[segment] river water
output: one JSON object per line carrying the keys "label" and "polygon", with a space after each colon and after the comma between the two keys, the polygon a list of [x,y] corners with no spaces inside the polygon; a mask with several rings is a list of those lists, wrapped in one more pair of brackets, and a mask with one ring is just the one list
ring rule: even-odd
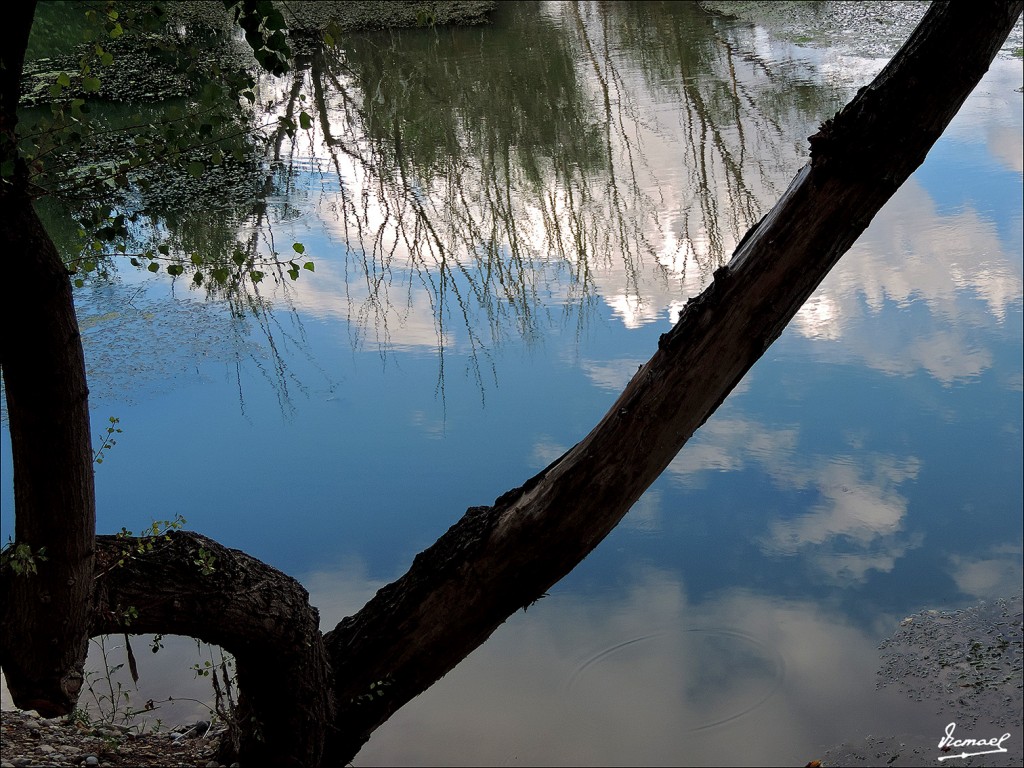
{"label": "river water", "polygon": [[[328,629],[395,577],[470,506],[489,503],[558,457],[596,423],[672,322],[807,160],[807,138],[885,64],[924,10],[920,3],[781,4],[623,4],[502,3],[487,27],[366,34],[344,38],[341,51],[258,85],[264,117],[307,109],[313,125],[259,169],[267,178],[258,199],[143,199],[156,232],[181,252],[279,251],[315,263],[294,282],[283,272],[232,298],[121,264],[77,291],[97,435],[113,415],[123,431],[97,470],[99,531],[135,530],[182,515],[190,528],[253,554],[304,582]],[[1019,30],[934,149],[734,392],[598,549],[543,600],[514,616],[460,666],[381,727],[356,764],[799,764],[820,757],[826,745],[869,733],[926,733],[914,748],[933,750],[947,722],[933,708],[876,687],[880,644],[909,612],[957,608],[1022,590],[1022,169],[1022,70]],[[182,655],[189,645],[170,641],[159,655],[140,654],[141,689],[132,700],[210,695]],[[2,536],[14,531],[8,444],[5,422]],[[193,715],[181,702],[155,713],[169,723]]]}

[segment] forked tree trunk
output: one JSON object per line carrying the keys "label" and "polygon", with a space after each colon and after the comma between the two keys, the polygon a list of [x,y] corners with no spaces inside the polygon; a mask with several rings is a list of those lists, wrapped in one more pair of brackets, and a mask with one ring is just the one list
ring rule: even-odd
{"label": "forked tree trunk", "polygon": [[[125,630],[119,606],[133,605],[139,614],[128,630],[187,634],[221,644],[236,655],[251,714],[265,727],[296,728],[287,738],[270,739],[243,723],[242,751],[252,762],[314,764],[326,737],[325,765],[350,761],[375,728],[456,665],[515,611],[529,604],[578,564],[610,531],[779,334],[832,267],[924,157],[988,67],[1021,12],[1024,1],[978,0],[971,4],[936,3],[885,70],[811,140],[811,159],[770,213],[751,230],[705,292],[689,302],[680,319],[594,430],[551,466],[489,507],[474,507],[430,548],[416,557],[407,575],[381,590],[363,609],[320,638],[303,590],[294,581],[254,559],[193,534],[173,534],[166,543],[122,566],[99,570],[93,633]],[[115,562],[123,542],[104,536],[98,543],[102,563]],[[215,569],[206,573],[196,562],[200,546],[213,554]],[[4,625],[4,665],[12,644]],[[367,695],[383,681],[384,696]],[[16,579],[4,571],[5,592]]]}

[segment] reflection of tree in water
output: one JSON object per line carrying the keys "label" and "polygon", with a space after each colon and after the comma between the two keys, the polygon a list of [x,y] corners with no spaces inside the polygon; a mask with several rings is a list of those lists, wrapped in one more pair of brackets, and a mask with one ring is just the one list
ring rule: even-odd
{"label": "reflection of tree in water", "polygon": [[[527,338],[538,334],[555,305],[581,322],[606,287],[597,283],[609,274],[620,275],[629,299],[643,305],[653,275],[660,275],[666,291],[680,301],[722,262],[803,152],[803,137],[790,137],[792,123],[810,125],[839,95],[780,76],[775,65],[758,57],[731,25],[693,5],[656,6],[625,3],[559,7],[556,19],[529,3],[504,8],[497,29],[418,31],[351,38],[344,49],[311,55],[278,110],[297,113],[299,93],[310,92],[317,137],[298,136],[282,159],[298,171],[313,156],[313,170],[331,173],[334,198],[320,206],[336,220],[347,244],[346,271],[361,276],[362,289],[349,285],[350,318],[386,345],[395,316],[411,311],[415,285],[426,289],[434,312],[437,348],[441,354],[457,332],[467,336],[471,350],[483,350],[512,328]],[[650,145],[664,153],[668,142],[684,181],[668,189]],[[652,118],[642,101],[671,105]],[[690,261],[698,267],[696,282],[684,286]],[[668,220],[674,245],[664,242]]]}
{"label": "reflection of tree in water", "polygon": [[[768,60],[751,43],[750,30],[709,14],[695,4],[610,3],[571,6],[574,26],[596,40],[588,48],[602,84],[611,83],[615,92],[605,102],[619,105],[619,125],[625,102],[633,115],[639,110],[629,102],[632,87],[620,73],[624,62],[638,70],[652,102],[672,105],[673,124],[655,127],[658,134],[667,134],[683,150],[678,162],[685,183],[673,191],[679,196],[676,207],[661,213],[678,219],[678,236],[705,278],[727,259],[732,246],[759,217],[764,205],[779,194],[778,184],[787,182],[795,160],[806,155],[805,137],[819,117],[841,105],[843,95],[820,85],[796,81],[780,66]],[[684,257],[676,262],[683,270],[688,262]]]}
{"label": "reflection of tree in water", "polygon": [[[746,42],[749,31],[690,4],[570,4],[552,9],[525,2],[503,7],[494,28],[421,30],[349,37],[342,49],[309,52],[286,80],[264,79],[259,88],[259,111],[236,117],[254,135],[261,123],[271,166],[246,161],[232,166],[251,196],[188,193],[166,198],[167,184],[139,193],[146,231],[188,264],[190,254],[202,254],[208,295],[225,299],[237,315],[255,315],[275,350],[273,311],[289,298],[288,267],[267,256],[290,251],[290,243],[274,243],[274,230],[308,205],[342,236],[347,314],[357,342],[369,335],[384,349],[401,338],[399,327],[428,303],[442,372],[446,348],[465,338],[473,373],[482,379],[479,357],[510,332],[533,339],[558,315],[581,328],[600,298],[621,294],[637,307],[682,303],[719,266],[803,153],[805,130],[794,136],[790,126],[808,124],[828,110],[838,94],[794,81]],[[289,135],[275,119],[301,124],[302,112],[312,116],[312,129]],[[251,159],[260,146],[250,138],[244,154]],[[253,285],[251,272],[265,269],[265,282]],[[229,279],[208,279],[214,269]]]}
{"label": "reflection of tree in water", "polygon": [[[46,162],[34,168],[33,185],[37,209],[79,284],[91,283],[91,295],[109,295],[106,316],[118,318],[130,329],[141,320],[147,328],[117,336],[120,355],[145,345],[155,323],[143,289],[116,292],[114,281],[129,260],[154,271],[175,270],[193,287],[203,286],[208,296],[226,301],[233,319],[217,326],[220,334],[229,329],[236,343],[218,337],[240,365],[247,359],[270,380],[284,408],[290,406],[290,386],[296,386],[279,348],[287,340],[274,304],[262,297],[250,274],[260,269],[282,278],[288,266],[271,257],[273,234],[267,218],[266,199],[274,187],[268,172],[260,112],[229,96],[228,81],[239,70],[239,48],[227,16],[215,14],[201,24],[168,24],[159,35],[150,35],[140,26],[115,41],[101,41],[117,54],[99,69],[102,87],[94,96],[84,92],[79,118],[64,141],[41,147]],[[47,4],[38,11],[44,23],[33,26],[34,54],[45,57],[28,69],[41,71],[43,79],[56,68],[73,72],[92,46],[81,44],[81,29],[70,40],[60,35],[64,23],[82,22],[87,6]],[[42,102],[38,88],[29,91],[20,115],[24,140],[45,140],[51,131],[51,104]],[[180,345],[186,346],[194,313],[181,312]],[[225,71],[225,79],[214,78],[204,65],[213,62]],[[196,45],[203,50],[204,66],[196,66]],[[211,29],[209,21],[223,21],[221,29]],[[94,355],[102,358],[107,350],[96,349]],[[250,333],[254,320],[259,332]]]}
{"label": "reflection of tree in water", "polygon": [[439,351],[450,341],[450,313],[460,318],[473,351],[499,339],[508,325],[527,338],[538,334],[548,305],[560,303],[569,310],[585,306],[591,294],[588,233],[595,227],[591,180],[606,169],[601,141],[563,36],[550,23],[513,24],[494,36],[463,30],[447,31],[443,37],[417,32],[394,37],[370,36],[353,40],[346,50],[313,57],[308,72],[328,160],[338,180],[339,202],[332,208],[352,250],[347,256],[366,281],[366,295],[355,313],[385,341],[399,281],[415,281],[428,289],[434,311]]}

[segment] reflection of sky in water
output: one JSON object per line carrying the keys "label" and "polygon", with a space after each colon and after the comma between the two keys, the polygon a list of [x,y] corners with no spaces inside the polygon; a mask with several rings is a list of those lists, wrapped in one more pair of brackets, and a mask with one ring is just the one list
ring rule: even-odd
{"label": "reflection of sky in water", "polygon": [[[1022,321],[1021,106],[1019,62],[998,61],[924,165],[880,214],[778,341],[599,549],[537,605],[515,616],[460,667],[384,725],[359,757],[366,763],[745,763],[810,761],[821,744],[893,728],[941,733],[941,725],[872,690],[878,643],[907,612],[994,597],[1020,588],[1022,573]],[[667,329],[670,313],[703,283],[669,226],[650,235],[663,246],[637,273],[612,260],[593,265],[597,300],[567,319],[556,280],[528,338],[500,326],[475,358],[455,309],[440,337],[430,296],[396,263],[384,354],[365,332],[367,291],[354,280],[322,198],[274,234],[281,242],[302,239],[318,267],[290,288],[294,312],[235,322],[200,304],[168,301],[163,281],[83,294],[83,323],[93,381],[94,432],[112,414],[125,430],[98,473],[99,527],[104,533],[182,514],[193,528],[303,578],[328,627],[397,575],[469,505],[487,503],[553,460],[591,428]],[[665,161],[677,148],[668,127],[643,134],[649,163],[675,184]],[[831,77],[849,51],[797,69]],[[805,146],[794,140],[774,162],[795,171]],[[11,487],[3,485],[3,538],[11,532]],[[768,173],[754,195],[767,204],[777,180]],[[444,349],[443,395],[439,388],[438,346]],[[772,46],[762,29],[755,43]],[[626,71],[638,90],[644,78]]]}

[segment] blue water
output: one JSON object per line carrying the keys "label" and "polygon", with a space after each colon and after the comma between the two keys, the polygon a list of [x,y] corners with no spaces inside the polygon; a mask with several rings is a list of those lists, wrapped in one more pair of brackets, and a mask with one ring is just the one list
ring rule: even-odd
{"label": "blue water", "polygon": [[[514,617],[458,669],[395,716],[364,748],[360,763],[787,763],[819,757],[823,745],[873,732],[933,729],[934,714],[874,690],[878,644],[906,614],[926,608],[953,608],[1021,591],[1022,567],[1022,121],[1020,60],[1000,59],[923,165],[836,268],[798,317],[605,542],[542,601]],[[646,254],[632,282],[622,264],[638,254],[593,253],[594,288],[582,305],[566,298],[570,268],[550,254],[536,254],[540,280],[528,333],[501,297],[511,319],[487,327],[487,312],[474,304],[468,311],[481,341],[473,343],[457,300],[443,304],[444,332],[414,270],[399,258],[393,268],[387,341],[379,345],[380,326],[359,320],[361,280],[322,200],[319,173],[301,170],[294,178],[301,214],[273,220],[276,242],[300,240],[316,262],[316,274],[303,274],[290,298],[268,289],[273,308],[265,320],[232,318],[197,292],[127,270],[115,286],[89,285],[78,294],[92,381],[94,433],[113,415],[124,432],[97,471],[98,527],[104,533],[184,516],[189,527],[252,554],[304,581],[328,626],[357,608],[472,505],[486,504],[548,464],[588,432],[671,324],[672,308],[705,283],[692,260],[685,275]],[[667,124],[635,135],[653,172],[639,183],[672,225],[688,214],[689,168],[670,126],[683,126],[623,47],[610,49],[640,124]],[[743,160],[756,212],[764,212],[801,162],[807,123],[830,116],[793,108],[775,136],[748,114],[751,145],[764,144],[764,159]],[[741,50],[776,51],[771,31],[718,21],[720,31]],[[2,536],[12,532],[9,442],[4,434]],[[750,222],[722,206],[721,236],[732,244]],[[790,60],[798,90],[817,64]],[[577,49],[579,77],[593,85],[591,62]],[[637,225],[653,243],[665,232],[641,217]],[[149,685],[161,690],[178,682],[153,671]],[[547,9],[558,29],[573,28],[557,10]],[[463,275],[450,286],[471,293]]]}

